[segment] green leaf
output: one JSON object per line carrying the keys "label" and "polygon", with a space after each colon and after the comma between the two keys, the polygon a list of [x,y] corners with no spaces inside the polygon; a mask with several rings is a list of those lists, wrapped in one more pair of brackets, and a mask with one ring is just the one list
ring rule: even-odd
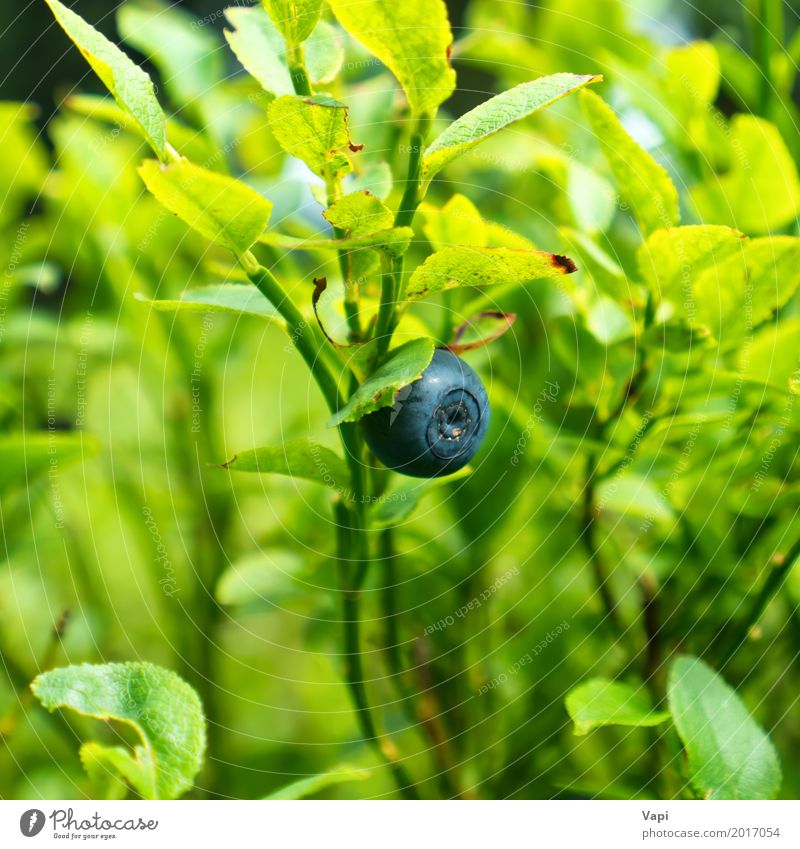
{"label": "green leaf", "polygon": [[677,191],[665,169],[631,138],[609,106],[597,95],[589,91],[582,91],[580,96],[583,110],[608,162],[621,196],[628,204],[642,231],[646,235],[659,228],[670,227],[679,223],[680,215]]}
{"label": "green leaf", "polygon": [[731,160],[729,171],[721,176],[713,176],[692,189],[692,198],[702,218],[717,223],[724,223],[753,235],[768,233],[793,221],[800,209],[800,186],[796,165],[777,128],[766,120],[750,115],[735,115],[730,126]]}
{"label": "green leaf", "polygon": [[193,109],[212,89],[224,73],[219,41],[212,27],[197,26],[192,16],[177,7],[158,2],[147,6],[127,2],[117,10],[117,25],[122,39],[140,52],[156,66],[167,90],[175,103]]}
{"label": "green leaf", "polygon": [[715,47],[707,41],[694,41],[682,46],[668,50],[665,57],[665,63],[674,91],[680,94],[687,92],[691,94],[692,99],[703,108],[715,103],[721,78],[719,58]]}
{"label": "green leaf", "polygon": [[[215,588],[215,596],[221,605],[241,607],[257,605],[261,610],[276,605],[296,594],[297,588],[303,585],[294,579],[306,564],[306,559],[297,552],[292,550],[270,548],[242,557],[225,570],[220,577]],[[302,588],[307,592],[307,586]]]}
{"label": "green leaf", "polygon": [[434,113],[440,104],[448,98],[455,88],[455,73],[451,67],[449,58],[453,39],[444,0],[405,0],[399,3],[388,0],[329,0],[330,5],[341,26],[386,65],[403,87],[414,114],[419,116]]}
{"label": "green leaf", "polygon": [[423,232],[436,251],[458,245],[484,247],[488,246],[488,237],[487,224],[474,204],[464,195],[454,193],[443,207],[439,208],[427,203],[420,204],[419,211],[425,221]]}
{"label": "green leaf", "polygon": [[30,488],[36,479],[47,473],[57,473],[62,465],[82,460],[97,453],[98,445],[94,438],[82,433],[25,431],[24,432],[0,435],[0,496],[16,488]]}
{"label": "green leaf", "polygon": [[394,216],[390,209],[378,198],[365,191],[361,191],[345,195],[333,203],[323,214],[326,220],[334,226],[346,231],[348,236],[355,237],[367,235],[391,228],[394,222]]}
{"label": "green leaf", "polygon": [[637,258],[640,272],[650,288],[657,296],[679,303],[691,296],[693,279],[698,272],[725,258],[742,246],[745,234],[724,226],[710,225],[693,225],[656,230],[639,248]]}
{"label": "green leaf", "polygon": [[210,240],[215,241],[239,255],[249,250],[265,230],[271,213],[271,203],[247,185],[233,178],[211,171],[183,159],[164,167],[154,160],[145,160],[139,168],[139,173],[150,192],[170,211],[191,227]]}
{"label": "green leaf", "polygon": [[156,310],[169,312],[175,311],[205,313],[210,312],[222,312],[263,318],[284,325],[283,320],[276,310],[260,291],[251,285],[229,284],[213,284],[184,291],[178,299],[152,299],[140,293],[135,293],[134,297],[139,301],[149,304]]}
{"label": "green leaf", "polygon": [[599,513],[612,513],[654,521],[669,522],[674,518],[673,510],[663,491],[659,489],[647,478],[636,474],[626,473],[603,481],[597,486],[597,508]]}
{"label": "green leaf", "polygon": [[598,81],[602,78],[595,75],[579,75],[567,73],[558,73],[521,84],[490,99],[460,117],[432,142],[425,152],[423,160],[423,182],[426,186],[433,176],[449,162],[506,127],[555,102],[590,83]]}
{"label": "green leaf", "polygon": [[692,323],[708,328],[721,345],[728,347],[740,344],[745,334],[772,316],[775,311],[786,303],[800,285],[800,238],[787,236],[759,238],[741,242],[739,250],[700,273],[694,283],[694,302],[689,317]]}
{"label": "green leaf", "polygon": [[674,722],[688,755],[689,768],[692,784],[701,796],[708,799],[772,799],[776,794],[781,784],[781,770],[778,756],[768,736],[752,717],[735,691],[707,664],[694,656],[682,656],[672,662],[668,677],[667,696]]}
{"label": "green leaf", "polygon": [[288,250],[324,250],[334,251],[361,248],[384,248],[390,255],[399,256],[407,251],[410,241],[414,235],[413,229],[409,227],[399,227],[380,231],[359,237],[343,239],[305,239],[288,236],[274,232],[265,233],[259,241],[265,244]]}
{"label": "green leaf", "polygon": [[296,800],[305,798],[326,788],[334,785],[352,781],[365,780],[370,776],[370,771],[341,766],[333,771],[300,779],[263,798],[267,800]]}
{"label": "green leaf", "polygon": [[433,293],[461,286],[479,286],[522,283],[536,279],[561,276],[576,271],[574,263],[567,257],[539,251],[529,251],[504,248],[483,248],[463,246],[445,248],[431,255],[415,270],[410,279],[406,295],[411,300],[422,298]]}
{"label": "green leaf", "polygon": [[328,421],[328,427],[334,427],[346,422],[356,421],[369,413],[393,404],[396,393],[419,378],[431,362],[434,351],[433,339],[425,338],[418,338],[402,344],[390,352],[388,359],[357,388],[345,406]]}
{"label": "green leaf", "polygon": [[130,60],[128,56],[80,17],[57,0],[46,0],[57,21],[79,49],[92,68],[117,101],[130,115],[141,129],[145,138],[161,161],[167,159],[166,144],[166,118],[156,97],[153,84],[149,76]]}
{"label": "green leaf", "polygon": [[292,95],[285,95],[270,103],[268,110],[270,127],[277,141],[285,151],[306,163],[313,172],[325,179],[337,179],[352,169],[348,155],[344,151],[353,149],[347,126],[347,107],[337,101],[325,96],[300,97]]}
{"label": "green leaf", "polygon": [[83,743],[79,751],[79,756],[93,789],[93,796],[98,799],[118,800],[126,797],[129,783],[134,788],[146,786],[147,778],[142,766],[133,758],[129,752],[121,747],[108,747],[93,742]]}
{"label": "green leaf", "polygon": [[58,668],[39,675],[31,684],[32,691],[47,709],[69,708],[84,716],[125,723],[136,730],[142,741],[134,751],[137,770],[125,776],[129,780],[136,780],[136,790],[146,799],[173,799],[190,789],[203,763],[206,742],[205,721],[198,696],[190,686],[173,672],[148,663],[133,662],[96,665],[87,664]]}
{"label": "green leaf", "polygon": [[575,726],[575,734],[581,736],[598,727],[612,725],[639,727],[656,726],[670,719],[670,714],[665,711],[654,711],[642,687],[636,687],[602,678],[594,678],[576,687],[566,695],[565,706]]}
{"label": "green leaf", "polygon": [[241,452],[223,464],[222,467],[234,471],[279,474],[308,480],[327,486],[340,492],[348,491],[350,484],[350,475],[345,461],[330,449],[312,440],[306,439],[293,439],[279,446],[269,446]]}
{"label": "green leaf", "polygon": [[264,10],[257,7],[232,7],[225,10],[225,16],[233,29],[223,31],[231,49],[245,69],[257,80],[264,89],[277,97],[295,93],[291,76],[285,61],[285,42]]}
{"label": "green leaf", "polygon": [[275,25],[290,45],[299,45],[309,37],[319,21],[322,9],[322,0],[262,0],[263,4]]}

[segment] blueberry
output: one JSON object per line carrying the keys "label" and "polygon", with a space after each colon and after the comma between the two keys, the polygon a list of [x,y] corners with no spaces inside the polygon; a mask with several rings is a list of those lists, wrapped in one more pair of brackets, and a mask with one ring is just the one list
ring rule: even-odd
{"label": "blueberry", "polygon": [[418,477],[437,477],[451,474],[466,465],[475,454],[483,441],[489,423],[489,405],[486,391],[478,375],[461,359],[446,349],[437,349],[430,364],[418,380],[401,390],[392,407],[386,407],[362,419],[366,442],[377,458],[386,466],[407,475]]}

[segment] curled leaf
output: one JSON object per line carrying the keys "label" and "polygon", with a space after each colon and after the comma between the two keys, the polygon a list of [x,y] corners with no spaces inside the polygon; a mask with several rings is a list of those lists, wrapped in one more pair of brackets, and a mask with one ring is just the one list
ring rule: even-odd
{"label": "curled leaf", "polygon": [[513,325],[517,316],[513,313],[504,313],[500,311],[487,310],[479,313],[461,324],[454,329],[452,338],[447,348],[454,353],[458,354],[486,346],[506,333]]}

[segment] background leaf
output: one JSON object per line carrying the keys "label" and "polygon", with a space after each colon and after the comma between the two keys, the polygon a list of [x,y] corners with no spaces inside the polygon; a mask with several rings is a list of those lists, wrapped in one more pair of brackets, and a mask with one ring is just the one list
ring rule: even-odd
{"label": "background leaf", "polygon": [[769,799],[775,797],[781,782],[781,772],[778,757],[767,735],[751,716],[737,694],[713,669],[696,657],[684,656],[676,659],[670,667],[668,679],[668,700],[673,719],[687,752],[692,783],[704,799]]}
{"label": "background leaf", "polygon": [[278,97],[295,93],[290,73],[285,61],[285,42],[264,10],[258,7],[232,7],[225,10],[225,16],[234,29],[223,31],[232,50],[241,64],[261,85],[266,91]]}
{"label": "background leaf", "polygon": [[39,432],[26,431],[18,433],[0,435],[0,495],[17,488],[30,487],[37,478],[51,471],[57,471],[62,465],[81,460],[96,453],[98,446],[96,439],[88,434],[59,432],[55,431]]}
{"label": "background leaf", "polygon": [[676,225],[680,219],[677,191],[665,169],[650,156],[626,131],[613,111],[599,96],[589,91],[581,91],[581,102],[584,112],[608,162],[621,196],[630,205],[632,213],[645,235],[657,229]]}
{"label": "background leaf", "polygon": [[299,45],[309,37],[319,20],[322,9],[322,0],[262,0],[274,24],[286,39],[289,44]]}
{"label": "background leaf", "polygon": [[139,293],[134,294],[137,300],[149,304],[156,310],[169,312],[174,311],[203,313],[210,312],[222,312],[264,318],[284,326],[285,323],[276,310],[258,289],[250,285],[222,283],[209,285],[185,290],[178,299],[151,299]]}
{"label": "background leaf", "polygon": [[370,776],[370,771],[341,766],[333,771],[300,779],[280,789],[265,797],[266,800],[295,800],[305,798],[330,786],[346,782],[364,780]]}
{"label": "background leaf", "polygon": [[567,694],[565,701],[566,708],[575,725],[575,734],[581,736],[598,727],[610,725],[635,726],[656,726],[670,719],[669,712],[653,710],[643,686],[636,687],[602,678],[594,678],[576,687]]}
{"label": "background leaf", "polygon": [[206,740],[204,716],[200,702],[194,690],[173,672],[147,663],[132,662],[62,667],[40,674],[31,685],[34,694],[49,711],[66,707],[83,715],[99,719],[120,721],[133,727],[141,737],[141,745],[136,747],[136,759],[147,786],[137,788],[148,799],[173,799],[190,789],[197,774],[202,766]]}

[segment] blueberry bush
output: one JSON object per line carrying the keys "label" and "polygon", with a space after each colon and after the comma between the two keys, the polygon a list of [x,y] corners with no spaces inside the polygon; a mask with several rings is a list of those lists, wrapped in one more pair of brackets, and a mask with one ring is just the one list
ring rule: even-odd
{"label": "blueberry bush", "polygon": [[796,798],[800,619],[800,466],[795,445],[800,429],[800,198],[797,78],[800,43],[781,2],[758,0],[703,20],[659,4],[413,0],[271,0],[194,14],[162,0],[126,0],[105,17],[89,16],[89,4],[36,0],[65,51],[78,51],[89,65],[78,85],[57,90],[58,108],[49,116],[30,102],[1,102],[0,374],[0,794],[6,798]]}

